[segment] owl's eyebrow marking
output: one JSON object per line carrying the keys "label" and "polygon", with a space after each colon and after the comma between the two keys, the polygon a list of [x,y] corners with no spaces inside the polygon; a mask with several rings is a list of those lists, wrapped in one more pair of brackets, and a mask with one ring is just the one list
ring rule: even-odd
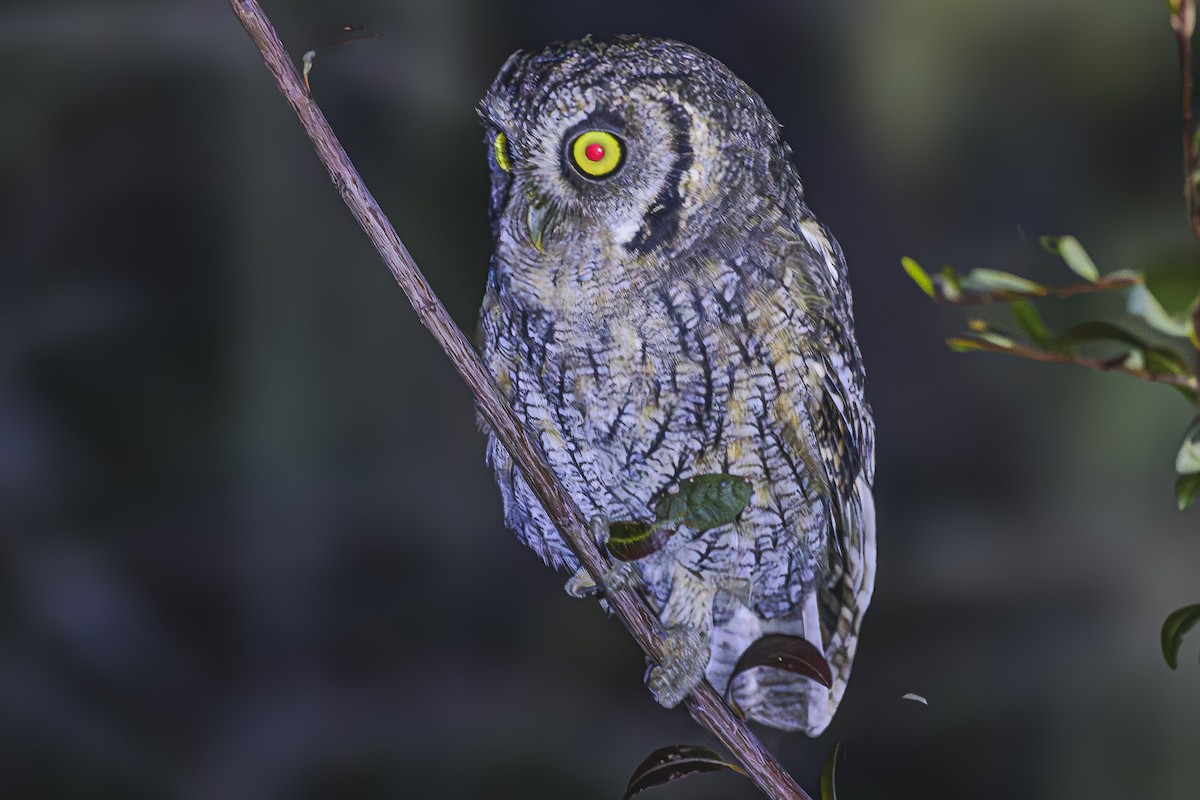
{"label": "owl's eyebrow marking", "polygon": [[598,129],[607,130],[611,132],[624,134],[625,128],[624,120],[618,115],[604,108],[598,108],[582,121],[573,127],[564,139],[569,141],[575,138],[575,133],[590,129]]}
{"label": "owl's eyebrow marking", "polygon": [[683,198],[680,190],[684,173],[693,165],[694,159],[690,136],[691,118],[682,105],[664,100],[668,118],[674,131],[675,158],[662,188],[644,217],[642,225],[632,240],[624,246],[633,252],[646,253],[671,238],[677,233],[682,209]]}

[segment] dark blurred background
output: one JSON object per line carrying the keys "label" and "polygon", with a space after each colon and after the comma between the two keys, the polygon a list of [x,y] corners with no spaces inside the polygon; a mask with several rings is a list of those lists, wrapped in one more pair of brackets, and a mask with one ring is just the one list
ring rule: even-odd
{"label": "dark blurred background", "polygon": [[[7,1],[0,9],[0,790],[4,798],[618,798],[631,769],[655,746],[706,740],[682,710],[662,711],[641,685],[642,657],[616,622],[578,600],[505,530],[468,395],[353,222],[227,4],[215,0]],[[338,37],[341,25],[370,25],[383,37],[318,55],[313,89],[365,178],[460,325],[472,330],[489,256],[485,151],[473,107],[509,52],[591,32],[669,34],[712,52],[761,93],[786,128],[812,205],[846,249],[879,434],[880,574],[849,693],[831,731],[819,740],[767,734],[783,761],[814,791],[821,761],[835,738],[845,745],[838,786],[844,798],[1197,798],[1200,794],[1200,674],[1190,647],[1173,674],[1158,653],[1158,625],[1173,608],[1200,600],[1200,515],[1174,510],[1172,460],[1190,410],[1171,390],[1077,370],[946,351],[942,339],[963,329],[964,313],[931,305],[901,273],[899,259],[1005,269],[1060,282],[1071,276],[1035,243],[1041,233],[1077,234],[1103,269],[1199,266],[1182,211],[1176,56],[1160,0],[929,0],[521,3],[305,0],[266,6],[294,55]],[[699,777],[659,791],[661,798],[754,798],[740,777]],[[1107,309],[1104,298],[1047,308],[1052,324]]]}

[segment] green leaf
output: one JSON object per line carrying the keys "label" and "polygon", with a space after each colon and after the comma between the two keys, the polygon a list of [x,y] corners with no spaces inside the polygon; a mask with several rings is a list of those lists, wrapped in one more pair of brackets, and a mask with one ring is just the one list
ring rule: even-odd
{"label": "green leaf", "polygon": [[1082,344],[1107,341],[1116,342],[1143,349],[1154,349],[1134,334],[1118,326],[1102,321],[1090,321],[1073,326],[1058,336],[1055,341],[1058,346],[1067,347]]}
{"label": "green leaf", "polygon": [[1015,346],[1015,341],[1008,337],[989,331],[984,331],[976,334],[979,339],[1001,348],[1008,349]]}
{"label": "green leaf", "polygon": [[687,525],[698,533],[733,522],[749,502],[752,492],[750,481],[730,474],[720,473],[693,476],[681,482],[677,491],[659,500],[656,506],[656,517],[662,523]]}
{"label": "green leaf", "polygon": [[954,352],[962,352],[989,351],[989,348],[983,347],[979,341],[973,339],[958,337],[953,337],[946,340],[948,347]]}
{"label": "green leaf", "polygon": [[828,688],[832,686],[833,678],[831,668],[820,649],[802,637],[784,634],[767,634],[753,642],[738,660],[731,674],[726,690],[727,697],[735,679],[743,672],[758,667],[767,667],[784,670],[817,682]]}
{"label": "green leaf", "polygon": [[1011,292],[1035,296],[1041,296],[1047,293],[1047,288],[1043,285],[1014,274],[997,270],[983,269],[974,269],[961,280],[962,288],[977,292]]}
{"label": "green leaf", "polygon": [[1183,377],[1191,374],[1186,362],[1176,353],[1172,351],[1153,349],[1144,351],[1147,371],[1158,374],[1168,374]]}
{"label": "green leaf", "polygon": [[1053,343],[1053,338],[1046,327],[1036,307],[1027,300],[1019,300],[1009,303],[1010,312],[1017,323],[1030,339],[1043,348],[1050,348]]}
{"label": "green leaf", "polygon": [[1060,256],[1071,270],[1081,277],[1090,282],[1096,282],[1100,276],[1099,271],[1086,251],[1074,236],[1043,236],[1040,240],[1044,249]]}
{"label": "green leaf", "polygon": [[1146,355],[1144,350],[1135,347],[1130,349],[1126,354],[1121,361],[1121,366],[1132,372],[1140,372],[1145,370],[1146,364]]}
{"label": "green leaf", "polygon": [[1161,641],[1162,651],[1167,664],[1173,670],[1177,669],[1179,652],[1185,634],[1193,628],[1200,619],[1200,603],[1180,608],[1170,614],[1163,623],[1161,634]]}
{"label": "green leaf", "polygon": [[644,558],[660,550],[676,531],[673,527],[665,526],[660,521],[652,524],[639,521],[620,521],[609,524],[609,538],[605,544],[608,551],[613,557],[621,561],[631,561]]}
{"label": "green leaf", "polygon": [[1156,331],[1174,337],[1190,337],[1193,333],[1192,321],[1184,317],[1175,317],[1167,313],[1153,293],[1145,285],[1137,285],[1130,290],[1127,303],[1127,309],[1130,314],[1140,318]]}
{"label": "green leaf", "polygon": [[834,745],[828,754],[824,762],[821,773],[820,782],[820,790],[821,800],[836,800],[835,781],[835,777],[836,763],[840,748],[840,742],[835,741]]}
{"label": "green leaf", "polygon": [[712,751],[696,745],[672,745],[655,750],[635,769],[628,783],[623,800],[627,800],[648,789],[663,785],[694,774],[728,769],[745,776],[744,770],[739,766],[724,759]]}
{"label": "green leaf", "polygon": [[1188,246],[1185,250],[1164,255],[1145,267],[1143,280],[1144,284],[1167,315],[1175,323],[1187,323],[1190,319],[1190,340],[1195,349],[1200,350],[1200,259],[1192,246]]}
{"label": "green leaf", "polygon": [[1168,314],[1174,316],[1184,316],[1200,297],[1200,252],[1196,251],[1192,243],[1179,249],[1156,254],[1149,258],[1143,259],[1140,282],[1144,283]]}
{"label": "green leaf", "polygon": [[1142,360],[1137,368],[1160,374],[1192,375],[1190,366],[1178,353],[1172,350],[1152,346],[1133,333],[1110,323],[1099,321],[1093,321],[1080,324],[1072,327],[1055,338],[1054,346],[1059,349],[1069,350],[1076,345],[1103,342],[1113,342],[1126,345],[1139,354],[1134,358]]}
{"label": "green leaf", "polygon": [[749,502],[752,492],[751,484],[744,478],[724,473],[699,475],[683,480],[675,492],[659,500],[655,506],[656,520],[652,523],[637,521],[621,521],[610,524],[606,548],[617,560],[630,561],[645,558],[661,549],[681,525],[686,525],[698,533],[733,522]]}
{"label": "green leaf", "polygon": [[909,257],[903,257],[901,260],[902,267],[908,275],[926,295],[933,297],[935,291],[932,281],[929,276],[924,270],[916,261]]}
{"label": "green leaf", "polygon": [[1200,495],[1200,474],[1193,474],[1181,476],[1176,480],[1175,489],[1177,499],[1177,503],[1180,511],[1187,510],[1196,500],[1198,495]]}
{"label": "green leaf", "polygon": [[940,273],[940,278],[937,287],[943,297],[950,302],[957,302],[961,297],[964,291],[958,275],[952,267],[948,266],[944,266]]}
{"label": "green leaf", "polygon": [[1186,432],[1176,458],[1175,467],[1177,474],[1184,476],[1200,473],[1200,417],[1196,418]]}

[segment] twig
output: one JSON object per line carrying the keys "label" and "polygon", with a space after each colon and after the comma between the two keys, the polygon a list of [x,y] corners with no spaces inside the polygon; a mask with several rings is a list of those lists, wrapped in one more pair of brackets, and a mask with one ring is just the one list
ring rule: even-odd
{"label": "twig", "polygon": [[945,340],[950,347],[960,350],[977,350],[1001,353],[1036,361],[1071,364],[1100,372],[1113,372],[1152,382],[1174,386],[1191,394],[1194,399],[1200,399],[1200,380],[1195,376],[1151,372],[1147,370],[1128,367],[1120,360],[1110,360],[1090,358],[1067,352],[1033,349],[1017,342],[1007,346],[982,339],[957,337]]}
{"label": "twig", "polygon": [[1021,291],[1002,289],[977,291],[949,285],[944,276],[938,275],[930,276],[934,289],[931,299],[938,303],[949,305],[978,305],[1036,299],[1050,297],[1063,299],[1093,293],[1129,288],[1145,283],[1142,275],[1119,272],[1100,277],[1095,281],[1055,287],[1045,286],[1035,291]]}
{"label": "twig", "polygon": [[1200,155],[1197,148],[1193,110],[1193,84],[1191,58],[1191,38],[1194,32],[1196,20],[1195,0],[1170,0],[1171,26],[1175,34],[1180,64],[1181,92],[1181,121],[1184,158],[1184,191],[1189,222],[1195,237],[1200,239],[1200,197],[1198,197],[1197,170],[1200,165]]}
{"label": "twig", "polygon": [[319,51],[345,46],[352,43],[379,36],[377,32],[365,26],[347,26],[342,27],[346,35],[340,38],[306,52],[302,55],[302,78],[306,89],[311,95],[311,88],[309,77],[316,56]]}
{"label": "twig", "polygon": [[[477,354],[433,292],[350,161],[315,101],[305,90],[301,77],[256,0],[230,0],[231,7],[262,55],[280,90],[292,107],[342,197],[406,295],[424,326],[432,333],[471,390],[480,413],[509,452],[566,542],[599,585],[609,566],[592,539],[582,513],[554,475],[544,457],[504,399]],[[693,718],[716,736],[740,762],[763,793],[774,800],[811,800],[706,681],[702,681],[685,702]],[[625,587],[606,590],[606,601],[646,654],[657,663],[662,661],[662,641],[654,617],[636,592]]]}

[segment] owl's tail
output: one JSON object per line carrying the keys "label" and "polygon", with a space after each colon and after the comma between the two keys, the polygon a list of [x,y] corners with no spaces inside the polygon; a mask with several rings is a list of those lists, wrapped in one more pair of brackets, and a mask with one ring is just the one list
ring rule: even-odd
{"label": "owl's tail", "polygon": [[[747,670],[734,678],[731,695],[747,718],[776,729],[802,732],[811,737],[819,736],[830,723],[844,693],[848,681],[862,620],[872,595],[875,569],[875,511],[870,487],[861,475],[855,485],[857,502],[848,503],[844,519],[846,530],[841,542],[842,568],[840,578],[832,585],[813,590],[803,598],[798,617],[762,619],[740,602],[727,622],[714,629],[707,679],[719,692],[727,689],[735,663],[752,643],[766,634],[779,633],[803,637],[822,649],[834,675],[831,689],[816,682],[779,669],[759,667]],[[833,619],[832,625],[821,622]]]}

